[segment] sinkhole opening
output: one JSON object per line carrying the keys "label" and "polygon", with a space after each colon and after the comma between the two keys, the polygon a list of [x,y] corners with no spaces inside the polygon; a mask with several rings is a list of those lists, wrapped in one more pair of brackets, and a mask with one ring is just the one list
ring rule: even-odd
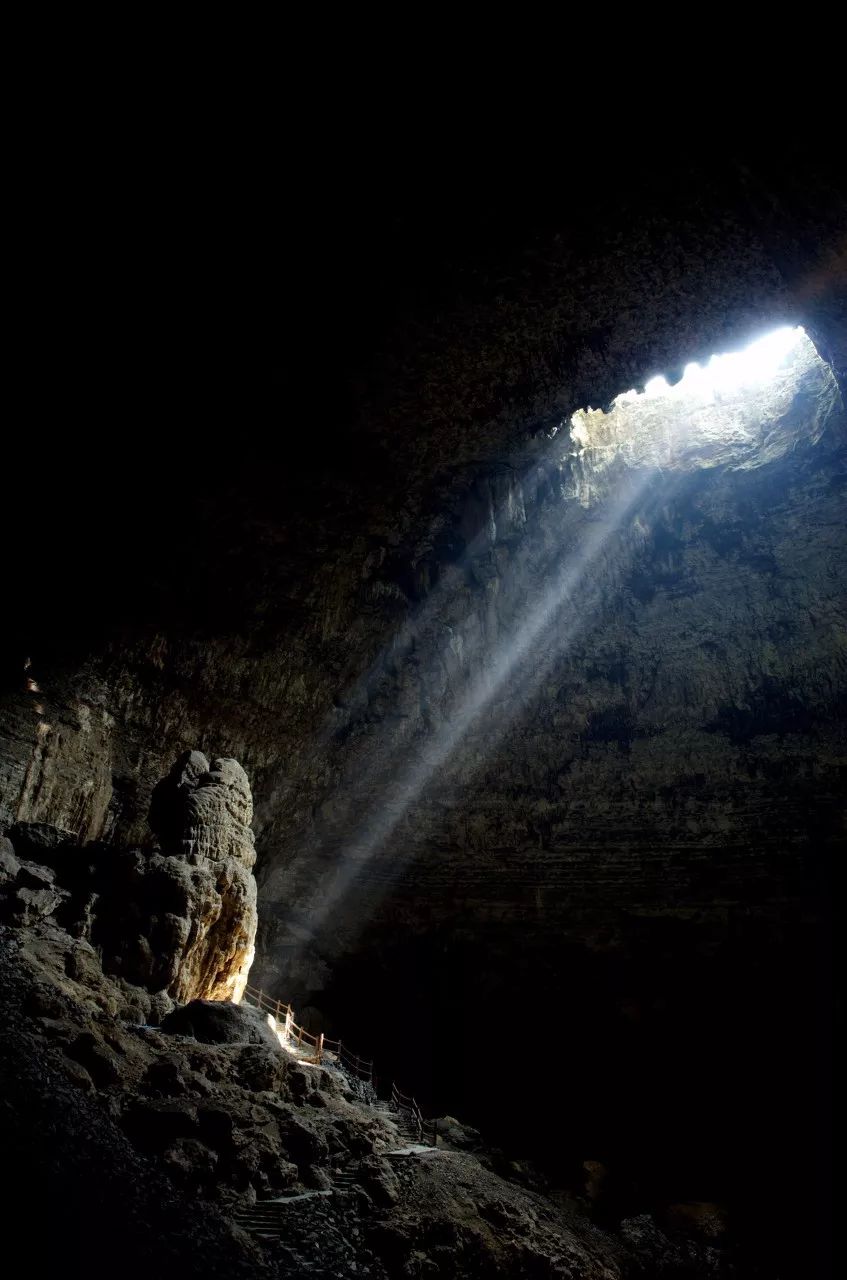
{"label": "sinkhole opening", "polygon": [[572,414],[567,456],[586,459],[595,467],[616,458],[633,467],[654,467],[685,470],[722,465],[744,468],[760,466],[792,450],[802,439],[816,443],[837,397],[836,381],[802,326],[784,326],[755,339],[739,351],[713,355],[705,364],[689,363],[675,385],[661,375],[648,379],[642,392],[632,389],[619,393],[606,411],[587,407]]}

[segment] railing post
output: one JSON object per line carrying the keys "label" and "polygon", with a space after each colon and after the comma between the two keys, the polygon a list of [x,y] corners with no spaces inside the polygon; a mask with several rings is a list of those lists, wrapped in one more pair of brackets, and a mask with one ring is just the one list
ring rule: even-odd
{"label": "railing post", "polygon": [[291,1039],[292,1015],[292,1011],[290,1006],[288,1006],[286,1011],[285,1020],[285,1033],[286,1039]]}
{"label": "railing post", "polygon": [[318,1037],[316,1048],[317,1050],[317,1062],[321,1064],[323,1053],[324,1034],[320,1033]]}

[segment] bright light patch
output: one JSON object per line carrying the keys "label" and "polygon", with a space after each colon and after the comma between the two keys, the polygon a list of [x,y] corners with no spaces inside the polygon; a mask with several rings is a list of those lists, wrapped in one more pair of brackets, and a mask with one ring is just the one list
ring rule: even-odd
{"label": "bright light patch", "polygon": [[757,466],[795,445],[790,409],[802,384],[809,390],[820,391],[832,376],[802,328],[785,326],[755,340],[740,351],[712,356],[705,364],[688,363],[681,378],[673,387],[662,374],[650,378],[641,393],[631,389],[617,396],[606,414],[599,410],[580,410],[571,418],[571,456],[591,452],[595,470],[619,456],[629,465],[681,468],[721,465]]}
{"label": "bright light patch", "polygon": [[[669,395],[681,398],[694,393],[699,397],[713,397],[717,395],[735,394],[743,389],[760,387],[778,374],[792,353],[796,351],[806,336],[802,328],[783,327],[753,342],[742,351],[712,356],[705,368],[694,362],[686,365],[682,379],[672,387],[661,374],[652,378],[645,385],[644,396],[653,399]],[[638,392],[630,391],[616,398],[615,404],[638,398]]]}
{"label": "bright light patch", "polygon": [[655,398],[666,394],[672,390],[664,376],[659,375],[649,380],[645,386],[644,395],[650,398]]}

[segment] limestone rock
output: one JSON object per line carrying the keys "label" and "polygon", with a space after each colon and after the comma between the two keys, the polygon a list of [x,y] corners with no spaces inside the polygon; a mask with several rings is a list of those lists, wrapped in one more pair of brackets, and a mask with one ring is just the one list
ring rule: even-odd
{"label": "limestone rock", "polygon": [[251,869],[256,856],[251,832],[252,802],[247,776],[234,759],[215,760],[212,769],[201,752],[187,752],[182,755],[154,793],[149,819],[161,843],[160,851],[93,849],[80,866],[72,851],[62,850],[61,875],[72,881],[75,907],[73,918],[63,921],[72,932],[88,937],[100,949],[105,970],[155,996],[149,1017],[157,1023],[170,1012],[173,1000],[182,1003],[197,999],[227,1000],[239,998],[252,960],[257,921],[255,881]]}
{"label": "limestone rock", "polygon": [[238,762],[230,758],[216,758],[210,766],[205,756],[195,750],[179,757],[169,774],[155,789],[150,809],[150,823],[160,840],[164,853],[186,856],[193,863],[205,858],[216,860],[234,858],[250,869],[255,861],[254,837],[250,826],[253,815],[252,797],[247,776]]}
{"label": "limestone rock", "polygon": [[[162,853],[151,858],[149,869],[168,887],[161,900],[176,900],[178,909],[160,914],[155,923],[161,946],[149,957],[151,969],[157,969],[158,984],[180,1002],[196,999],[231,1000],[240,998],[253,955],[257,921],[255,881],[251,873],[255,858],[252,822],[252,798],[246,774],[237,761],[227,758],[214,759],[211,766],[202,753],[194,751],[181,755],[166,778],[155,788],[149,820],[161,843]],[[156,962],[159,951],[172,959],[166,974]],[[143,963],[146,937],[141,936],[139,961]]]}

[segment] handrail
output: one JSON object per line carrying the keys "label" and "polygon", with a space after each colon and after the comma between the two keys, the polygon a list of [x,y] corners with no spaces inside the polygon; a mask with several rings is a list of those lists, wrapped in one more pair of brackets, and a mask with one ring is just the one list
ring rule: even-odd
{"label": "handrail", "polygon": [[407,1112],[416,1128],[419,1141],[426,1141],[428,1145],[437,1146],[437,1130],[435,1120],[427,1121],[423,1115],[417,1102],[413,1097],[404,1094],[394,1082],[392,1086],[390,1106],[398,1112]]}
{"label": "handrail", "polygon": [[[293,1006],[270,997],[264,991],[247,983],[242,997],[273,1017],[278,1035],[296,1042],[296,1047],[301,1048],[304,1041],[315,1048],[315,1055],[305,1061],[319,1065],[327,1054],[336,1058],[336,1063],[341,1070],[353,1073],[372,1087],[376,1082],[373,1072],[373,1060],[366,1060],[353,1053],[340,1040],[326,1039],[322,1033],[310,1033],[295,1022]],[[398,1112],[407,1112],[411,1117],[420,1139],[433,1146],[437,1146],[437,1132],[434,1121],[426,1121],[414,1097],[405,1094],[392,1082],[389,1103],[390,1108]]]}

